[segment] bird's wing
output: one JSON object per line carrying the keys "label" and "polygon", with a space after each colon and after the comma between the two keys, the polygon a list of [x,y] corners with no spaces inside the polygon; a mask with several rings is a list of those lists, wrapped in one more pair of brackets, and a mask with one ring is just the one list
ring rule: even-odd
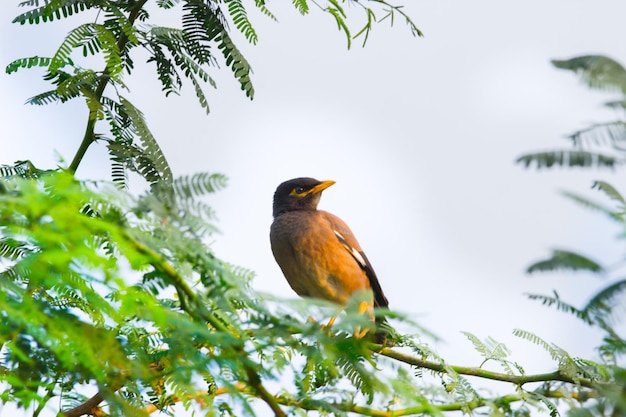
{"label": "bird's wing", "polygon": [[353,257],[365,273],[369,281],[374,297],[374,307],[388,307],[388,301],[383,291],[376,274],[371,264],[363,251],[362,251],[358,242],[349,228],[342,220],[331,214],[327,213],[329,219],[333,227],[334,234],[342,245]]}

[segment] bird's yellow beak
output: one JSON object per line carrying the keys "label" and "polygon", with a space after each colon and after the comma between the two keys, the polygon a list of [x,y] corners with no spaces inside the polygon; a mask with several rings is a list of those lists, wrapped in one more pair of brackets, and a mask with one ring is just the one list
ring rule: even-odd
{"label": "bird's yellow beak", "polygon": [[313,194],[318,193],[326,189],[335,184],[335,181],[331,180],[326,180],[324,181],[310,189],[307,194]]}

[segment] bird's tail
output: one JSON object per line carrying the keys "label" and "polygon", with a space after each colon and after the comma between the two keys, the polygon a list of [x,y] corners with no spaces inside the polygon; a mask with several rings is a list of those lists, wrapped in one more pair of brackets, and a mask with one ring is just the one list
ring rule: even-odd
{"label": "bird's tail", "polygon": [[395,332],[385,317],[376,317],[375,321],[376,325],[376,331],[374,335],[374,342],[383,346],[393,344],[393,335]]}

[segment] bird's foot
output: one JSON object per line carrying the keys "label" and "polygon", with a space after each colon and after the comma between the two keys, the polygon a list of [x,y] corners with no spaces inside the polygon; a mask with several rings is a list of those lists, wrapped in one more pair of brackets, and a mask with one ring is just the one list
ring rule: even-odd
{"label": "bird's foot", "polygon": [[322,324],[321,329],[322,331],[327,330],[328,337],[332,335],[332,327],[334,323],[336,320],[336,316],[332,316],[326,325]]}
{"label": "bird's foot", "polygon": [[359,325],[355,330],[353,334],[353,336],[357,339],[361,339],[365,337],[366,337],[369,332],[370,329],[366,328],[362,329]]}

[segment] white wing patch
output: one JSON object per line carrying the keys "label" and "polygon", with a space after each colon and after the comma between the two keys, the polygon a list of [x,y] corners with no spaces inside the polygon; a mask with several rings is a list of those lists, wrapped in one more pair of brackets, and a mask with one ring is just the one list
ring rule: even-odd
{"label": "white wing patch", "polygon": [[349,245],[345,238],[336,230],[334,230],[334,233],[339,240],[342,245],[346,248],[359,264],[360,264],[361,268],[366,268],[367,264],[364,258],[363,257],[356,249]]}

